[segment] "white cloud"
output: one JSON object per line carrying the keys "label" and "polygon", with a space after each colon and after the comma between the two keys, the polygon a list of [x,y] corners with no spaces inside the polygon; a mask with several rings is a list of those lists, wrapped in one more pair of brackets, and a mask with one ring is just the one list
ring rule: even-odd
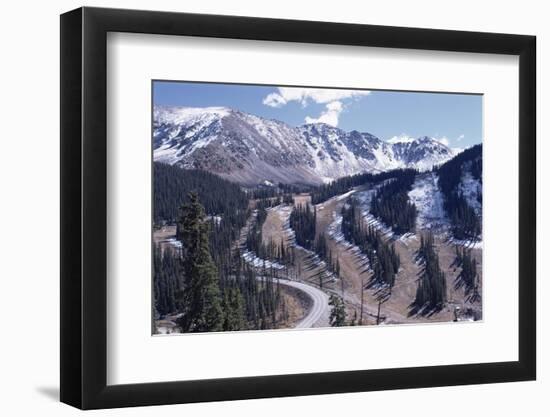
{"label": "white cloud", "polygon": [[308,116],[304,119],[306,123],[325,123],[336,127],[338,125],[339,117],[344,107],[341,101],[334,101],[328,103],[325,110],[321,114],[318,118],[312,118]]}
{"label": "white cloud", "polygon": [[457,141],[459,141],[459,142],[466,137],[464,136],[466,135],[462,134],[458,136]]}
{"label": "white cloud", "polygon": [[286,87],[278,87],[277,92],[271,93],[264,98],[263,104],[273,107],[281,107],[292,101],[299,101],[304,107],[308,105],[310,101],[319,104],[325,104],[350,98],[355,98],[371,94],[370,91],[362,90],[349,90],[327,89],[304,88]]}
{"label": "white cloud", "polygon": [[439,138],[435,137],[434,138],[435,140],[442,144],[446,146],[449,146],[450,144],[450,142],[448,138],[444,136]]}
{"label": "white cloud", "polygon": [[369,95],[371,91],[361,90],[349,90],[327,89],[287,87],[279,87],[276,92],[268,94],[263,100],[263,104],[273,107],[279,108],[293,101],[299,102],[303,107],[307,107],[309,103],[325,104],[325,110],[317,117],[305,117],[305,123],[325,123],[334,126],[338,125],[340,115],[344,109],[344,105],[343,100],[357,98],[364,96]]}

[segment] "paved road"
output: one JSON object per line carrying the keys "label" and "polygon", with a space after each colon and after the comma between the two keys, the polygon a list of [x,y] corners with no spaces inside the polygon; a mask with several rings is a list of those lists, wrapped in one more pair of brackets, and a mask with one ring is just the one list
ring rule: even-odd
{"label": "paved road", "polygon": [[327,294],[320,290],[312,286],[300,282],[283,279],[279,279],[279,282],[284,285],[290,286],[300,290],[306,294],[312,299],[313,303],[306,317],[303,318],[294,328],[308,328],[328,325],[329,311],[329,298]]}

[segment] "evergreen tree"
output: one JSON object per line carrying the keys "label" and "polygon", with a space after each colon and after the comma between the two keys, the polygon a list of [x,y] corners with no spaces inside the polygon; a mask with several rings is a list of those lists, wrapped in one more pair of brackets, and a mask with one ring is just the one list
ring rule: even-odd
{"label": "evergreen tree", "polygon": [[334,327],[338,327],[345,326],[346,314],[343,299],[333,294],[329,297],[329,305],[331,306],[330,319],[330,324]]}
{"label": "evergreen tree", "polygon": [[472,251],[465,248],[464,247],[461,251],[457,245],[456,247],[457,263],[462,269],[462,270],[458,277],[464,285],[466,294],[468,294],[477,289],[478,283],[477,262],[472,255]]}
{"label": "evergreen tree", "polygon": [[236,288],[229,288],[224,292],[224,296],[222,306],[224,314],[223,330],[228,331],[234,331],[243,329],[245,327],[244,308],[244,301],[241,292]]}
{"label": "evergreen tree", "polygon": [[[444,198],[444,208],[451,222],[454,237],[461,240],[474,240],[478,239],[482,231],[482,227],[481,216],[478,216],[473,208],[469,205],[460,188],[460,182],[465,172],[469,171],[474,179],[482,181],[482,145],[480,144],[467,149],[442,165],[436,169],[438,176],[438,186],[442,193]],[[480,204],[482,200],[482,195],[478,191],[476,198]]]}
{"label": "evergreen tree", "polygon": [[429,232],[426,236],[421,236],[421,245],[419,251],[419,256],[423,263],[424,269],[418,285],[414,304],[417,309],[428,311],[435,309],[440,310],[447,300],[447,291],[445,275],[440,269],[438,256],[434,249],[434,236]]}
{"label": "evergreen tree", "polygon": [[185,279],[185,284],[181,301],[183,312],[178,324],[184,332],[220,331],[223,327],[224,318],[221,304],[218,271],[209,252],[209,224],[205,219],[204,209],[198,200],[198,195],[192,192],[189,196],[189,203],[181,207],[181,213],[177,225],[177,234],[182,244],[182,262]]}
{"label": "evergreen tree", "polygon": [[380,218],[387,225],[392,228],[395,233],[399,235],[410,232],[414,232],[416,223],[417,211],[415,205],[409,201],[408,193],[411,189],[415,179],[416,174],[416,170],[405,170],[397,171],[393,179],[378,189],[371,201],[370,210],[373,215]]}
{"label": "evergreen tree", "polygon": [[372,273],[372,281],[393,287],[400,264],[400,260],[393,244],[385,241],[378,231],[371,226],[363,226],[361,212],[355,199],[350,198],[347,203],[342,209],[342,231],[346,240],[358,246],[362,253],[366,255],[369,260],[370,266]]}
{"label": "evergreen tree", "polygon": [[155,310],[161,317],[171,313],[176,313],[179,308],[177,301],[177,294],[183,284],[182,275],[183,274],[180,256],[172,248],[166,247],[163,251],[158,243],[154,248],[153,253],[153,268],[154,302]]}
{"label": "evergreen tree", "polygon": [[309,204],[303,205],[298,205],[292,210],[289,221],[290,221],[290,226],[295,233],[297,243],[304,248],[311,250],[314,248],[314,244],[316,229],[316,209]]}

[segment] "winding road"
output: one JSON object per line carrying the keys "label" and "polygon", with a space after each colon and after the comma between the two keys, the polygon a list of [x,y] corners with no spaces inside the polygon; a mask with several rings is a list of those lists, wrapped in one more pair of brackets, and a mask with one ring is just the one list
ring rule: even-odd
{"label": "winding road", "polygon": [[297,289],[308,295],[312,299],[313,303],[308,313],[294,328],[306,328],[328,326],[329,320],[329,298],[326,293],[312,286],[300,282],[283,279],[279,279],[280,284],[289,286]]}

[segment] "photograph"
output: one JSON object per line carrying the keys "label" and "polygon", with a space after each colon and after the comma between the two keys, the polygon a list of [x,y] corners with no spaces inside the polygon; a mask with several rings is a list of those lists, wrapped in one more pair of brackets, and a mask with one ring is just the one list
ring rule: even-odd
{"label": "photograph", "polygon": [[313,328],[474,321],[482,320],[482,95],[306,87],[294,87],[153,80],[152,85],[153,226],[153,334]]}

